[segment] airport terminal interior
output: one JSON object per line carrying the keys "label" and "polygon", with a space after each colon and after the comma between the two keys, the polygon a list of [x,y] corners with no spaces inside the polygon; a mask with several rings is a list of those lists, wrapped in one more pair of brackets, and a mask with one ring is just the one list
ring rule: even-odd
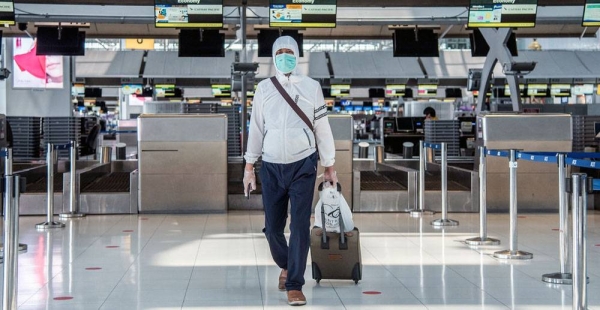
{"label": "airport terminal interior", "polygon": [[[313,236],[305,276],[306,309],[600,309],[600,205],[600,0],[451,0],[442,2],[431,0],[119,0],[0,0],[0,162],[2,169],[1,297],[3,310],[64,309],[289,309],[288,298],[277,286],[280,269],[274,264],[264,232],[265,220],[260,176],[255,190],[245,196],[243,180],[249,126],[259,82],[276,75],[272,46],[279,36],[291,36],[298,44],[300,53],[295,71],[320,83],[327,114],[335,146],[335,171],[357,231],[347,236],[329,232],[328,246]],[[319,193],[316,185],[312,206],[318,205]],[[264,166],[260,159],[254,166],[257,172]],[[313,215],[311,225],[320,225]]]}

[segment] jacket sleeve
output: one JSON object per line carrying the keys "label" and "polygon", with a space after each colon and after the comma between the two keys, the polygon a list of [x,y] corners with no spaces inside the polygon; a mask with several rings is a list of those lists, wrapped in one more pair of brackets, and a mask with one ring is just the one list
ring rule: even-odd
{"label": "jacket sleeve", "polygon": [[314,122],[314,126],[315,136],[319,152],[321,165],[325,167],[333,166],[335,162],[335,146],[333,137],[327,115],[327,109],[322,92],[321,87],[317,87],[316,92],[315,99]]}
{"label": "jacket sleeve", "polygon": [[248,138],[247,149],[244,157],[247,163],[254,164],[262,154],[264,130],[263,104],[262,87],[258,87],[255,96],[253,100],[253,104],[249,127],[249,133]]}

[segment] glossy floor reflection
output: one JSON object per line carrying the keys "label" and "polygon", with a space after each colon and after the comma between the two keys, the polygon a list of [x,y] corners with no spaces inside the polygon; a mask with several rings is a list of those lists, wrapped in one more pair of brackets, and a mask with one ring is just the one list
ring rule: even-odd
{"label": "glossy floor reflection", "polygon": [[[263,216],[261,212],[231,212],[218,215],[128,215],[94,216],[66,221],[66,228],[43,232],[36,231],[34,227],[43,217],[21,217],[21,242],[29,245],[29,251],[19,256],[19,276],[18,299],[19,309],[153,309],[289,309],[284,293],[277,290],[278,269],[272,262],[263,233]],[[489,214],[489,235],[503,241],[500,246],[469,248],[463,241],[478,234],[478,214],[450,214],[450,218],[460,221],[460,226],[441,230],[433,229],[428,223],[437,216],[414,219],[405,214],[354,214],[355,223],[362,231],[363,280],[356,285],[351,281],[324,281],[316,285],[307,267],[305,292],[309,302],[303,309],[571,309],[572,289],[570,285],[548,285],[540,280],[542,274],[559,271],[558,250],[558,214],[521,214],[519,220],[519,249],[533,253],[533,261],[505,261],[492,258],[492,252],[508,248],[509,219],[507,214]],[[600,213],[591,211],[588,220],[588,241],[589,309],[600,309],[600,265]]]}

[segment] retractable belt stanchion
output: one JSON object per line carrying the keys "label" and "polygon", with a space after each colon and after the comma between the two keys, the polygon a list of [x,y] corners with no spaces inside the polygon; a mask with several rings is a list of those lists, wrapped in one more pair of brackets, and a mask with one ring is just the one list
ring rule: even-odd
{"label": "retractable belt stanchion", "polygon": [[55,228],[64,228],[66,224],[59,222],[54,222],[53,218],[54,216],[54,185],[53,181],[54,177],[54,159],[55,147],[52,143],[48,143],[47,148],[47,213],[46,222],[40,223],[36,225],[36,228],[41,230]]}
{"label": "retractable belt stanchion", "polygon": [[17,310],[18,254],[18,249],[19,229],[18,225],[19,217],[19,204],[18,202],[21,191],[20,176],[6,175],[4,179],[4,201],[5,205],[4,224],[4,263],[3,270],[4,274],[3,283],[3,296],[2,304],[3,310]]}
{"label": "retractable belt stanchion", "polygon": [[76,171],[77,149],[77,141],[71,141],[70,146],[70,169],[69,204],[69,212],[59,214],[59,218],[63,219],[66,218],[80,218],[86,215],[78,212],[78,200],[76,188]]}
{"label": "retractable belt stanchion", "polygon": [[[566,154],[557,153],[558,167],[559,189],[559,244],[560,266],[560,272],[555,273],[545,274],[542,277],[542,281],[557,284],[572,284],[572,274],[570,273],[569,252],[569,235],[568,212],[568,203],[566,180],[566,160],[565,162]],[[570,187],[568,191],[571,192]]]}
{"label": "retractable belt stanchion", "polygon": [[419,143],[419,178],[418,185],[419,183],[418,193],[419,197],[418,198],[418,210],[413,210],[409,213],[411,217],[420,217],[423,215],[427,214],[431,215],[434,212],[425,210],[425,181],[426,159],[426,150],[424,141],[420,140]]}
{"label": "retractable belt stanchion", "polygon": [[517,250],[517,174],[517,150],[511,149],[509,152],[509,164],[510,170],[509,174],[510,184],[510,235],[510,247],[508,250],[498,251],[493,254],[494,257],[502,259],[529,259],[533,258],[533,254],[528,252]]}
{"label": "retractable belt stanchion", "polygon": [[[0,156],[5,157],[5,176],[12,175],[13,175],[13,154],[12,149],[13,148],[9,147],[4,150],[5,151],[0,152]],[[23,253],[27,252],[27,246],[28,245],[19,243],[18,248],[19,253]],[[4,252],[4,245],[0,243],[0,252]],[[17,223],[16,222],[18,228],[18,221]],[[6,203],[5,206],[6,208]]]}
{"label": "retractable belt stanchion", "polygon": [[479,192],[480,214],[480,237],[471,238],[464,241],[469,245],[500,245],[500,240],[487,237],[487,169],[486,152],[486,148],[480,145],[479,150]]}
{"label": "retractable belt stanchion", "polygon": [[572,186],[573,234],[573,256],[572,273],[573,285],[572,289],[573,299],[573,304],[572,309],[579,310],[587,310],[587,253],[586,249],[587,235],[587,204],[588,184],[587,175],[582,173],[574,173],[571,180]]}
{"label": "retractable belt stanchion", "polygon": [[447,219],[448,207],[448,197],[447,178],[448,180],[447,171],[447,145],[444,141],[440,144],[441,152],[441,179],[442,211],[442,218],[440,219],[434,220],[430,223],[435,227],[450,226],[458,226],[459,222],[455,220]]}

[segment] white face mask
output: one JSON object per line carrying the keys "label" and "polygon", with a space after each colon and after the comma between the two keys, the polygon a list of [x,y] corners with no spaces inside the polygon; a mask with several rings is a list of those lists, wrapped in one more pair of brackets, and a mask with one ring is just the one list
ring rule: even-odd
{"label": "white face mask", "polygon": [[278,70],[285,74],[292,72],[296,67],[297,63],[297,60],[295,56],[287,53],[281,53],[283,54],[276,55],[275,58],[275,64]]}

